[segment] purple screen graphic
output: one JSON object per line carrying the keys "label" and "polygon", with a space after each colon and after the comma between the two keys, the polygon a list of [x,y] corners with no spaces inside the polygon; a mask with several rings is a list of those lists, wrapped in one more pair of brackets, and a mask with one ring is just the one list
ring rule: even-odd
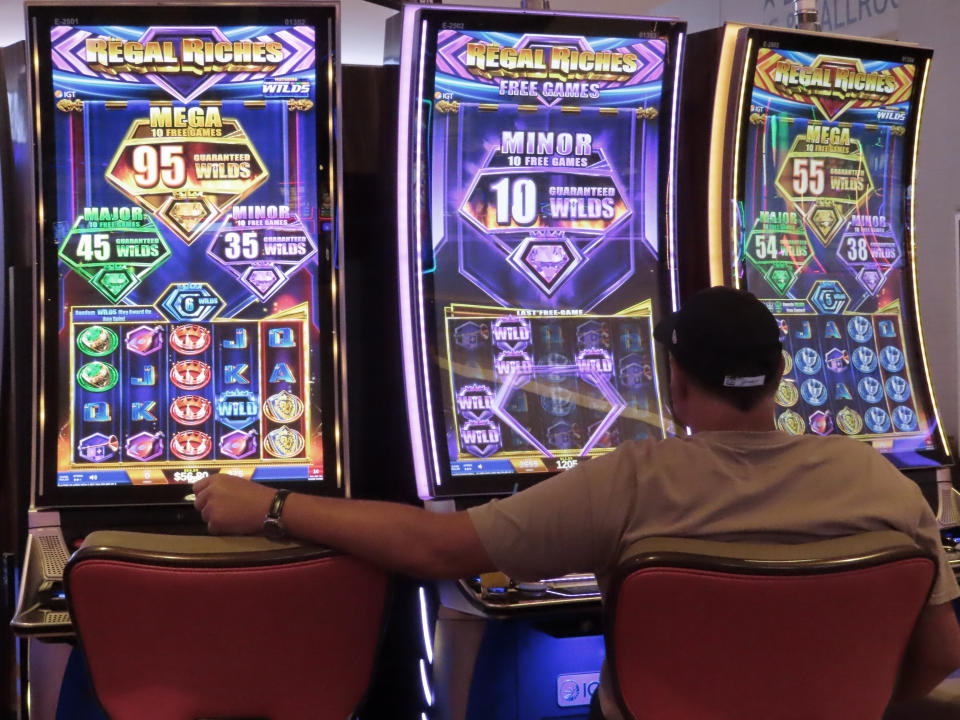
{"label": "purple screen graphic", "polygon": [[426,176],[432,256],[425,286],[436,307],[433,335],[441,377],[442,421],[452,474],[546,472],[566,468],[633,438],[662,437],[672,428],[662,403],[651,329],[666,296],[660,271],[663,231],[659,193],[661,142],[670,128],[662,106],[666,40],[442,30],[438,34],[432,89],[423,91],[431,112]]}

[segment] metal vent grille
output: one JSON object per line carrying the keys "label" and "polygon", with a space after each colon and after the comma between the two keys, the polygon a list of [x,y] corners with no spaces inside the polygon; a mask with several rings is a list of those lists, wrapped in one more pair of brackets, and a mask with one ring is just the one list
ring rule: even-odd
{"label": "metal vent grille", "polygon": [[43,573],[45,578],[62,578],[63,572],[65,565],[68,560],[68,553],[60,537],[56,535],[42,535],[37,538],[41,551],[43,566]]}
{"label": "metal vent grille", "polygon": [[46,612],[43,619],[44,624],[71,624],[71,619],[68,612]]}

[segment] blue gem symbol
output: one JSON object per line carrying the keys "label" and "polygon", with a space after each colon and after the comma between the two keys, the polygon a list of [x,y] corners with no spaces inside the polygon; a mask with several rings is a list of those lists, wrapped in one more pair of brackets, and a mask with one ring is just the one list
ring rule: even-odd
{"label": "blue gem symbol", "polygon": [[858,382],[858,392],[863,400],[869,403],[877,403],[882,399],[883,393],[883,386],[881,381],[871,376],[867,376]]}
{"label": "blue gem symbol", "polygon": [[898,430],[906,432],[912,431],[917,429],[917,416],[911,408],[902,405],[894,408],[893,413],[893,424]]}
{"label": "blue gem symbol", "polygon": [[875,352],[867,346],[859,346],[854,351],[852,355],[852,361],[856,369],[862,373],[871,373],[877,368],[877,357]]}
{"label": "blue gem symbol", "polygon": [[215,317],[225,306],[225,302],[213,290],[207,283],[178,283],[170,286],[157,302],[156,307],[167,317],[176,322],[187,321],[200,322]]}
{"label": "blue gem symbol", "polygon": [[812,378],[803,382],[801,386],[801,394],[804,400],[809,404],[813,406],[821,406],[828,400],[828,394],[826,386],[818,380]]}
{"label": "blue gem symbol", "polygon": [[854,316],[848,322],[847,327],[849,335],[858,343],[866,342],[872,338],[873,334],[873,328],[871,322],[866,318],[862,316]]}
{"label": "blue gem symbol", "polygon": [[809,347],[801,347],[795,355],[795,359],[796,367],[804,373],[808,375],[812,375],[818,372],[821,368],[822,364],[820,356],[815,350]]}
{"label": "blue gem symbol", "polygon": [[905,363],[904,354],[895,346],[889,345],[884,347],[880,351],[880,364],[889,372],[898,372],[903,369]]}
{"label": "blue gem symbol", "polygon": [[885,386],[887,394],[894,402],[903,403],[910,397],[910,386],[906,379],[900,376],[894,375],[887,379]]}
{"label": "blue gem symbol", "polygon": [[868,428],[875,433],[883,433],[889,431],[890,427],[890,419],[886,411],[879,407],[874,406],[867,409],[864,415],[864,420]]}
{"label": "blue gem symbol", "polygon": [[838,314],[842,312],[850,300],[849,295],[837,280],[818,280],[814,285],[809,296],[810,302],[823,314]]}

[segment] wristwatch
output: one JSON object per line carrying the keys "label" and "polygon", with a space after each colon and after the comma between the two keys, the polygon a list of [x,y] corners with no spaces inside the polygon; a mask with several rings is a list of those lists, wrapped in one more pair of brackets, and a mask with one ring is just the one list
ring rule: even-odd
{"label": "wristwatch", "polygon": [[284,538],[286,535],[285,529],[281,520],[281,515],[285,501],[291,491],[282,489],[276,492],[263,523],[263,531],[266,538],[276,540]]}

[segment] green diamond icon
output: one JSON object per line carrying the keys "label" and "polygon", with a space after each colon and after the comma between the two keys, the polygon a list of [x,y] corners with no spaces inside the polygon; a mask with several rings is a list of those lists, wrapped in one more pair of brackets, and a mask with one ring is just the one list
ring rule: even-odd
{"label": "green diamond icon", "polygon": [[792,283],[793,275],[784,268],[775,268],[768,274],[767,280],[779,294],[783,295]]}
{"label": "green diamond icon", "polygon": [[139,283],[138,277],[127,266],[108,266],[101,269],[94,277],[89,280],[90,284],[115,304]]}

